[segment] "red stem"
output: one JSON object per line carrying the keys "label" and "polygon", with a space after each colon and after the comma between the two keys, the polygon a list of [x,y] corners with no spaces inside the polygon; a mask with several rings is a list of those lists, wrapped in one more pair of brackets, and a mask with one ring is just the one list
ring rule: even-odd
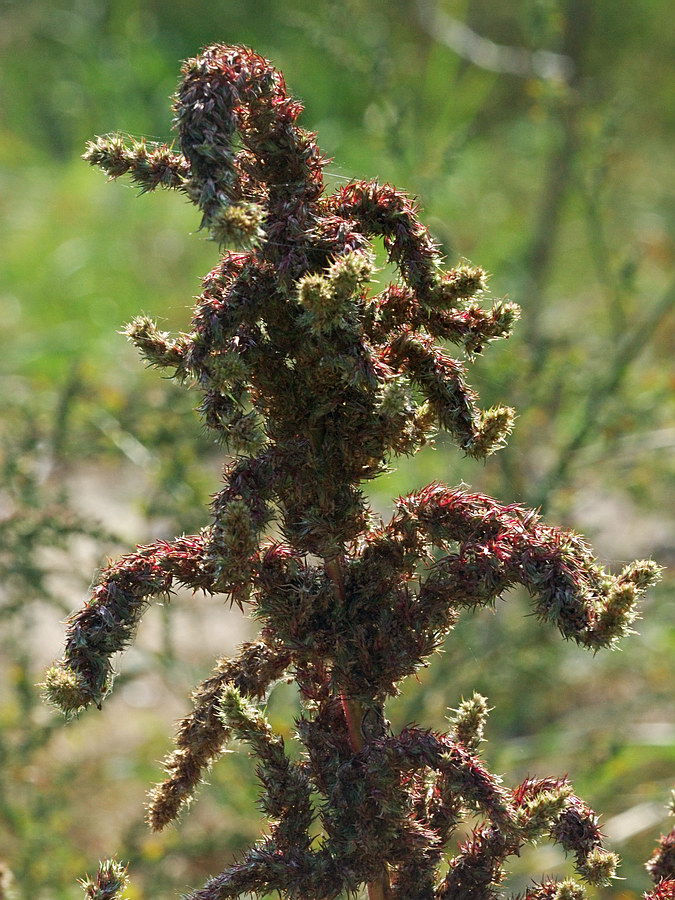
{"label": "red stem", "polygon": [[[359,701],[349,698],[341,691],[340,699],[348,731],[351,748],[356,753],[360,753],[364,746],[364,737],[362,732],[363,706]],[[334,584],[337,595],[342,604],[346,603],[343,563],[339,557],[324,561],[325,571]],[[389,875],[386,865],[384,865],[382,875],[375,881],[367,883],[368,900],[391,900],[391,891]]]}

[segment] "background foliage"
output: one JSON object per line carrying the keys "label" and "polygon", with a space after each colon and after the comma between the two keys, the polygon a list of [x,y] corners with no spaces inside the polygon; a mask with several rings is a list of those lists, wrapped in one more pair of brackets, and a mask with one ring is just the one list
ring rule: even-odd
{"label": "background foliage", "polygon": [[[62,643],[57,620],[82,601],[93,569],[126,546],[195,529],[219,480],[220,454],[201,430],[187,392],[143,370],[117,330],[136,313],[147,312],[179,330],[218,249],[197,232],[196,212],[168,193],[137,199],[132,188],[110,185],[78,159],[88,137],[120,129],[162,140],[170,138],[168,104],[181,60],[211,41],[243,42],[272,59],[307,106],[304,121],[331,157],[330,179],[379,177],[419,196],[428,223],[452,262],[462,256],[493,271],[492,287],[523,305],[523,319],[511,341],[494,347],[473,374],[486,407],[498,401],[517,406],[520,417],[509,447],[483,467],[440,443],[372,484],[373,503],[386,515],[391,497],[437,479],[545,508],[550,520],[585,532],[604,560],[619,566],[636,555],[652,555],[665,566],[675,562],[673,499],[675,292],[673,277],[675,214],[672,162],[675,26],[666,0],[521,0],[497,5],[484,0],[307,2],[285,1],[33,0],[0,5],[2,104],[0,114],[0,210],[4,239],[0,276],[2,485],[0,492],[0,856],[13,872],[16,898],[77,898],[75,879],[114,849],[132,862],[134,897],[168,898],[223,866],[223,856],[249,844],[259,831],[252,766],[242,752],[221,761],[189,818],[164,836],[149,835],[142,821],[143,794],[167,748],[172,721],[185,710],[189,688],[253,628],[216,602],[186,596],[150,614],[113,701],[67,728],[39,703],[35,683]],[[620,652],[590,657],[527,619],[521,597],[461,624],[443,656],[411,683],[389,712],[394,723],[441,724],[447,708],[476,688],[491,700],[487,762],[512,785],[526,774],[569,774],[581,796],[605,814],[606,829],[625,861],[614,897],[637,898],[648,883],[641,867],[665,818],[663,809],[675,768],[672,691],[675,638],[672,578],[651,595],[640,630]],[[565,860],[544,849],[524,859],[512,886],[522,890],[530,875],[565,871]],[[290,738],[295,697],[284,684],[269,699],[271,722]]]}

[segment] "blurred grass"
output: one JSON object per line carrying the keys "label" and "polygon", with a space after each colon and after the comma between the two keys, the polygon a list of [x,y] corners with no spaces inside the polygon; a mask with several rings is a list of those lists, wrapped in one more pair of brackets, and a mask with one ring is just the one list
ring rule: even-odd
{"label": "blurred grass", "polygon": [[[471,374],[486,406],[501,400],[519,408],[518,426],[508,449],[483,466],[462,458],[443,440],[369,486],[375,507],[386,516],[392,498],[434,479],[469,484],[505,500],[542,504],[551,520],[585,531],[603,558],[618,566],[635,554],[674,561],[673,277],[675,214],[672,156],[675,86],[671,66],[675,36],[670,4],[662,0],[588,4],[578,0],[522,0],[498,7],[486,0],[444,0],[434,8],[501,46],[567,53],[576,67],[571,83],[500,73],[475,65],[445,45],[441,18],[429,27],[432,5],[403,0],[315,4],[308,0],[180,3],[155,0],[34,0],[0,6],[2,100],[0,115],[0,220],[3,236],[0,301],[3,460],[23,460],[35,473],[6,475],[0,499],[2,511],[60,504],[122,533],[124,544],[92,537],[85,553],[75,537],[58,563],[71,577],[50,606],[34,570],[52,578],[54,534],[38,529],[30,559],[3,589],[1,740],[0,855],[15,872],[17,897],[70,899],[79,895],[73,880],[115,849],[134,863],[133,897],[170,897],[188,883],[197,884],[259,833],[251,763],[239,753],[227,755],[180,830],[152,838],[142,824],[142,796],[166,750],[172,720],[185,709],[190,688],[212,665],[201,639],[180,643],[193,607],[195,620],[222,619],[224,653],[244,634],[236,617],[182,597],[171,619],[161,609],[150,613],[140,653],[124,661],[126,683],[104,711],[63,729],[38,702],[34,684],[61,641],[54,621],[83,597],[93,567],[126,545],[200,527],[209,493],[217,489],[219,456],[190,410],[197,398],[143,370],[117,331],[140,311],[159,317],[166,329],[184,329],[200,279],[217,260],[216,248],[198,232],[196,211],[174,195],[137,196],[127,185],[110,185],[77,158],[91,135],[117,130],[169,140],[168,96],[176,83],[178,62],[211,41],[245,42],[272,58],[307,105],[304,121],[330,156],[329,186],[351,177],[378,177],[419,195],[425,218],[452,261],[464,256],[491,270],[493,291],[523,303],[523,320],[512,340],[489,350]],[[525,774],[570,773],[581,795],[610,818],[632,809],[616,846],[625,858],[618,897],[635,899],[647,885],[641,866],[651,849],[674,770],[672,695],[675,626],[671,579],[648,600],[640,632],[620,652],[590,657],[535,624],[520,596],[460,624],[442,656],[408,684],[389,712],[395,727],[413,720],[441,728],[445,709],[479,688],[494,706],[485,754],[510,785]],[[297,700],[283,685],[269,699],[275,726],[290,733]],[[512,884],[522,890],[530,874],[565,863],[541,851],[524,858]]]}

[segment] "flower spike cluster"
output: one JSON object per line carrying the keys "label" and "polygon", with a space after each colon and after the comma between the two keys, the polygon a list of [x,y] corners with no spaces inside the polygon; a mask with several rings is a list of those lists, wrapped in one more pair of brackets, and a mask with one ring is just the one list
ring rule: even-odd
{"label": "flower spike cluster", "polygon": [[[287,94],[282,75],[249,48],[214,45],[184,64],[174,106],[177,147],[106,137],[91,143],[84,157],[114,178],[125,174],[145,192],[161,187],[179,190],[200,208],[203,228],[228,249],[204,282],[189,332],[171,337],[146,316],[133,319],[126,332],[148,364],[168,370],[200,390],[202,419],[231,455],[202,533],[138,548],[103,571],[86,606],[68,621],[65,653],[46,675],[46,696],[69,716],[102,702],[113,686],[113,659],[132,640],[148,605],[180,585],[245,604],[262,625],[258,639],[218,665],[194,693],[192,711],[178,725],[175,750],[164,760],[165,778],[150,793],[148,817],[152,829],[162,830],[186,808],[205,773],[232,737],[248,745],[256,757],[270,833],[247,854],[190,896],[194,900],[221,900],[271,892],[299,900],[352,896],[365,886],[371,900],[451,900],[500,898],[509,860],[526,844],[547,837],[572,856],[581,881],[603,885],[612,878],[618,860],[603,848],[597,818],[564,779],[528,779],[512,790],[488,771],[479,753],[488,707],[479,694],[461,704],[446,734],[412,726],[393,734],[383,708],[404,677],[427,663],[464,611],[492,604],[514,584],[526,587],[537,615],[586,648],[612,647],[631,628],[638,598],[659,576],[652,561],[634,562],[616,576],[604,570],[579,535],[543,524],[535,512],[437,484],[398,500],[392,521],[377,523],[363,496],[362,483],[384,471],[391,456],[415,453],[441,428],[470,456],[484,458],[502,447],[513,424],[513,410],[501,406],[483,411],[467,380],[467,366],[491,341],[508,337],[519,310],[504,300],[485,304],[485,273],[465,264],[448,270],[412,199],[388,184],[355,181],[327,196],[322,175],[326,163],[312,134],[297,125],[302,105]],[[290,756],[258,705],[281,677],[295,679],[304,709],[296,727],[305,752],[298,761]],[[106,863],[86,888],[89,898],[119,896],[125,878],[118,863]],[[585,893],[579,882],[544,881],[527,891],[528,900],[579,900]],[[652,900],[674,898],[672,853],[664,842],[650,869],[659,876]],[[373,241],[381,238],[399,279],[373,294]],[[471,837],[459,845],[457,835],[469,815],[477,823]],[[282,540],[264,538],[274,519]]]}
{"label": "flower spike cluster", "polygon": [[[675,895],[675,826],[666,835],[662,835],[652,856],[646,865],[647,870],[654,883],[655,887],[652,891],[645,895],[646,900],[671,900]],[[675,815],[675,791],[673,791],[669,809],[670,815]]]}

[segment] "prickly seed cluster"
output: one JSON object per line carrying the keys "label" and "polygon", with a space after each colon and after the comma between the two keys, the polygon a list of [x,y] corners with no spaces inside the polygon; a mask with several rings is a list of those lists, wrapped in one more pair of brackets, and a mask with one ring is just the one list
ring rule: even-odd
{"label": "prickly seed cluster", "polygon": [[125,867],[115,860],[107,860],[99,865],[99,869],[95,877],[82,879],[80,883],[84,890],[86,900],[114,900],[122,894],[128,882],[128,876]]}
{"label": "prickly seed cluster", "polygon": [[[603,849],[597,818],[564,779],[529,779],[510,790],[488,771],[478,755],[488,706],[480,695],[461,704],[446,734],[410,727],[394,735],[385,719],[384,702],[440,646],[462,611],[489,605],[514,584],[525,586],[537,615],[586,648],[610,647],[631,628],[637,599],[659,574],[652,561],[636,562],[615,577],[602,568],[579,536],[545,525],[533,511],[437,484],[398,500],[392,520],[379,523],[367,506],[360,485],[384,470],[391,455],[416,452],[438,428],[447,431],[464,453],[482,458],[500,448],[512,427],[513,412],[501,406],[483,412],[466,380],[466,366],[490,341],[507,337],[519,310],[506,301],[482,305],[486,276],[468,265],[446,271],[436,246],[406,194],[377,182],[354,182],[327,196],[323,188],[324,160],[313,135],[297,125],[302,106],[287,95],[282,77],[266,60],[246,48],[216,45],[185,63],[174,107],[180,149],[114,138],[97,139],[84,157],[114,177],[126,174],[145,191],[165,186],[186,194],[202,211],[202,224],[219,243],[237,243],[206,278],[189,332],[172,338],[142,316],[126,330],[148,364],[168,369],[203,392],[202,418],[233,455],[212,505],[210,523],[198,534],[139,548],[103,571],[89,603],[69,620],[65,655],[46,675],[46,693],[67,715],[101,703],[112,687],[111,658],[131,641],[147,605],[179,585],[228,596],[260,620],[261,636],[215,670],[195,692],[193,711],[179,724],[175,750],[164,761],[166,777],[150,794],[149,825],[160,830],[178,816],[230,738],[238,738],[256,755],[270,833],[245,856],[191,895],[194,900],[218,900],[272,892],[307,900],[353,895],[366,885],[369,897],[419,900],[500,897],[508,862],[527,843],[547,837],[573,856],[580,880],[603,885],[613,877],[617,858]],[[292,762],[257,704],[281,676],[294,677],[304,707],[296,728],[306,753]],[[658,884],[650,898],[675,898],[672,844],[666,837],[649,868]],[[400,278],[376,295],[371,291],[373,238],[381,238]],[[123,872],[113,861],[85,885],[88,898],[113,898],[123,888]],[[528,889],[527,900],[579,900],[585,893],[579,883],[545,881]],[[459,847],[451,841],[468,815],[479,819],[471,838]],[[265,529],[275,518],[284,540],[264,541]],[[447,352],[448,342],[463,348],[464,363]]]}

